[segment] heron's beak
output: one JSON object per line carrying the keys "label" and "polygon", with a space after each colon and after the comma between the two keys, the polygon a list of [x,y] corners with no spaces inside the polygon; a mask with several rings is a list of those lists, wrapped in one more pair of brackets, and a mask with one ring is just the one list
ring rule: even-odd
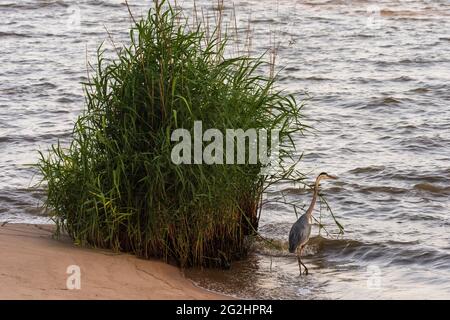
{"label": "heron's beak", "polygon": [[338,179],[338,177],[330,175],[326,175],[328,176],[328,178],[336,180]]}

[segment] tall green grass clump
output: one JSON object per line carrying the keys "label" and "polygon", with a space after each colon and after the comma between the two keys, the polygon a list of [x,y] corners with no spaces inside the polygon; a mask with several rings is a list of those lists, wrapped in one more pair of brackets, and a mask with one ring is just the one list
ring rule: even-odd
{"label": "tall green grass clump", "polygon": [[257,230],[261,197],[265,188],[280,176],[286,175],[285,169],[269,175],[260,175],[262,164],[253,164],[175,165],[171,159],[171,152],[176,142],[171,141],[171,133],[178,128],[186,128],[192,132],[194,121],[202,120],[203,129],[216,128],[224,132],[228,128],[280,129],[280,156],[287,156],[293,146],[292,135],[301,130],[299,107],[293,97],[276,90],[273,79],[261,74],[262,60],[245,57],[229,58],[225,56],[227,37],[219,36],[217,30],[208,36],[200,23],[195,29],[167,4],[160,3],[150,10],[146,18],[134,22],[130,35],[131,44],[117,51],[117,59],[106,64],[103,51],[99,48],[95,74],[85,85],[86,109],[78,118],[74,127],[73,138],[69,146],[53,145],[48,154],[42,154],[38,165],[46,192],[46,205],[59,231],[66,231],[77,244],[130,252],[145,258],[156,257],[177,263],[182,266],[227,266],[232,260],[242,258],[247,252],[247,241]]}

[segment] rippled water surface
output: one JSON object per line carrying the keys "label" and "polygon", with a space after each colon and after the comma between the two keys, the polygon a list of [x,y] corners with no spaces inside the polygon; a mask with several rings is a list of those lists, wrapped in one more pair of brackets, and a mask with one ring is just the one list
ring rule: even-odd
{"label": "rippled water surface", "polygon": [[[277,204],[265,205],[261,220],[261,233],[267,238],[277,240],[281,248],[275,249],[260,242],[248,259],[234,264],[229,271],[191,270],[186,273],[202,286],[241,297],[285,299],[341,298],[450,298],[450,1],[343,1],[248,0],[235,2],[238,19],[244,30],[251,21],[253,51],[261,53],[270,48],[271,33],[279,44],[278,63],[285,68],[280,72],[280,84],[290,92],[308,92],[310,98],[304,111],[315,131],[297,139],[299,150],[305,151],[301,166],[311,180],[322,170],[339,176],[339,181],[322,183],[322,191],[345,230],[345,234],[337,239],[329,213],[318,205],[314,216],[323,219],[331,234],[315,229],[304,259],[310,270],[308,277],[298,277],[297,259],[286,251],[287,234],[296,217],[291,207]],[[83,106],[82,82],[86,76],[86,58],[93,60],[97,46],[106,39],[105,48],[111,48],[106,29],[118,45],[126,41],[130,21],[123,1],[18,1],[0,0],[0,220],[16,222],[48,222],[39,209],[42,193],[28,189],[36,180],[33,169],[28,165],[37,161],[37,150],[42,150],[59,139],[68,141],[73,123]],[[296,199],[309,203],[312,194],[295,186],[280,184],[270,192],[270,197]],[[145,13],[149,6],[147,1],[129,1],[136,16]],[[208,11],[214,12],[210,1],[197,1]],[[187,8],[192,8],[192,1],[178,1]],[[226,2],[225,11],[233,7]]]}

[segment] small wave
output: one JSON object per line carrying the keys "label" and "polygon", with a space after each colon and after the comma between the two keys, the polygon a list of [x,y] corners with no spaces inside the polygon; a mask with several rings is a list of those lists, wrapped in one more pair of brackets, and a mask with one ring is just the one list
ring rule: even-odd
{"label": "small wave", "polygon": [[313,236],[308,243],[309,247],[310,246],[316,247],[319,252],[325,248],[326,248],[330,250],[338,249],[340,250],[350,248],[355,248],[360,247],[367,244],[357,240],[347,239],[342,238],[340,239],[333,239],[327,238],[320,236]]}
{"label": "small wave", "polygon": [[[354,185],[356,191],[366,194],[377,193],[398,194],[402,194],[411,192],[416,191],[421,191],[433,193],[438,194],[450,194],[450,186],[442,186],[436,185],[426,182],[416,183],[412,188],[404,188],[392,186],[366,186]],[[388,175],[385,177],[390,177],[390,179],[396,179],[396,178],[404,180],[402,175]],[[419,177],[414,177],[414,179],[409,178],[409,180],[420,180]],[[439,178],[439,182],[446,179]]]}
{"label": "small wave", "polygon": [[418,88],[417,88],[410,90],[411,92],[420,93],[426,93],[430,91],[430,89],[425,87],[420,87]]}
{"label": "small wave", "polygon": [[39,82],[41,83],[36,83],[30,86],[34,88],[45,89],[54,89],[58,87],[56,84],[49,82]]}
{"label": "small wave", "polygon": [[360,192],[365,193],[381,193],[396,194],[400,194],[408,192],[409,190],[401,188],[396,187],[384,186],[374,186],[370,187],[361,188],[360,191]]}
{"label": "small wave", "polygon": [[437,59],[433,60],[429,59],[426,59],[422,57],[418,57],[414,58],[409,58],[393,61],[387,61],[383,60],[379,61],[371,61],[378,66],[383,67],[389,67],[401,65],[408,65],[415,64],[413,65],[424,64],[445,63],[449,61],[446,59]]}
{"label": "small wave", "polygon": [[375,38],[376,36],[377,35],[369,34],[357,34],[350,37],[363,38]]}
{"label": "small wave", "polygon": [[406,82],[412,81],[416,80],[412,78],[407,76],[401,76],[399,77],[394,78],[390,81],[401,82]]}
{"label": "small wave", "polygon": [[432,137],[426,136],[417,136],[412,138],[402,139],[399,143],[400,145],[412,150],[426,150],[434,148],[440,148],[444,147],[444,145],[441,137],[437,135],[437,136]]}
{"label": "small wave", "polygon": [[347,259],[363,261],[367,262],[377,260],[384,264],[393,265],[409,265],[413,264],[426,265],[441,265],[450,261],[450,255],[439,250],[432,248],[420,246],[419,241],[397,241],[389,240],[385,242],[373,243],[367,243],[355,240],[343,239],[328,239],[320,237],[313,237],[308,244],[312,247],[311,254],[322,253],[327,256],[332,256]]}
{"label": "small wave", "polygon": [[427,250],[425,249],[420,249],[415,249],[396,250],[395,256],[391,254],[392,258],[388,265],[396,265],[394,266],[403,265],[420,264],[421,266],[426,265],[433,265],[435,266],[448,265],[450,258],[450,254],[443,253],[438,250],[432,249]]}
{"label": "small wave", "polygon": [[98,6],[104,7],[119,8],[125,6],[126,6],[125,0],[123,1],[110,1],[91,0],[86,2],[87,5]]}
{"label": "small wave", "polygon": [[[316,254],[324,250],[336,251],[337,250],[339,251],[351,248],[355,248],[360,247],[365,245],[364,243],[356,240],[344,239],[333,239],[327,238],[320,236],[312,236],[305,247],[304,252],[305,256],[309,255]],[[287,241],[272,239],[268,241],[261,240],[257,241],[253,244],[253,249],[258,253],[270,256],[285,257],[294,255],[287,250],[289,246]]]}
{"label": "small wave", "polygon": [[434,60],[429,59],[425,59],[421,57],[416,57],[418,58],[410,59],[404,59],[399,61],[398,63],[401,64],[424,64],[441,63],[445,63],[449,61],[448,59],[432,59]]}
{"label": "small wave", "polygon": [[381,107],[391,106],[395,105],[399,105],[403,102],[400,99],[392,97],[388,96],[390,97],[376,98],[372,98],[372,101],[371,101],[365,105],[361,106],[360,109],[372,108]]}
{"label": "small wave", "polygon": [[423,12],[406,10],[396,10],[382,9],[380,12],[381,16],[387,17],[398,16],[403,16],[401,17],[410,16],[419,16],[424,14]]}
{"label": "small wave", "polygon": [[36,1],[30,2],[23,1],[17,2],[13,2],[4,4],[0,4],[0,7],[16,9],[29,10],[40,9],[40,8],[57,6],[58,7],[62,7],[66,8],[70,6],[70,4],[64,1],[58,1],[60,0],[56,1],[40,1],[34,2]]}
{"label": "small wave", "polygon": [[445,170],[436,170],[428,172],[419,172],[412,170],[396,170],[392,172],[386,174],[385,178],[390,179],[407,181],[411,181],[419,183],[427,182],[425,183],[436,182],[447,182],[450,177],[450,172],[444,169]]}
{"label": "small wave", "polygon": [[306,153],[303,157],[303,159],[308,160],[312,160],[319,159],[325,155],[321,152],[308,152],[310,153]]}
{"label": "small wave", "polygon": [[260,254],[276,257],[287,257],[291,255],[292,255],[288,250],[288,244],[286,241],[271,239],[272,240],[264,241],[263,240],[255,241],[252,245],[252,250]]}
{"label": "small wave", "polygon": [[286,67],[282,70],[289,72],[301,71],[300,70],[300,68],[293,66],[290,66]]}
{"label": "small wave", "polygon": [[317,76],[309,76],[311,77],[307,77],[302,80],[315,81],[330,81],[334,80],[329,78]]}
{"label": "small wave", "polygon": [[0,137],[0,143],[6,143],[25,142],[32,143],[46,141],[51,140],[62,139],[70,137],[70,132],[61,132],[63,133],[44,134],[38,135],[32,136],[34,135],[14,135],[4,136]]}
{"label": "small wave", "polygon": [[383,81],[378,79],[373,78],[363,77],[354,77],[356,78],[351,78],[351,80],[357,82],[365,84],[380,83]]}
{"label": "small wave", "polygon": [[438,186],[428,183],[421,183],[414,185],[414,187],[415,191],[416,190],[429,192],[439,194],[450,194],[450,186],[448,187],[444,187]]}
{"label": "small wave", "polygon": [[398,99],[391,97],[387,97],[382,100],[382,104],[398,104],[402,102]]}
{"label": "small wave", "polygon": [[439,223],[443,220],[439,217],[431,214],[421,213],[401,212],[392,216],[401,221],[435,221]]}
{"label": "small wave", "polygon": [[32,36],[28,34],[27,34],[12,32],[1,32],[0,30],[0,38],[5,37],[22,38],[29,38]]}
{"label": "small wave", "polygon": [[384,166],[369,166],[367,167],[360,167],[353,169],[347,172],[354,174],[369,173],[379,172],[384,170],[387,168]]}
{"label": "small wave", "polygon": [[0,143],[7,143],[11,141],[11,138],[7,136],[0,136]]}
{"label": "small wave", "polygon": [[411,124],[406,124],[404,125],[399,125],[398,128],[400,130],[402,130],[406,132],[412,132],[419,129],[420,128],[416,126]]}
{"label": "small wave", "polygon": [[295,195],[302,194],[308,194],[312,191],[305,188],[301,187],[297,188],[293,187],[289,187],[281,190],[282,193],[285,194],[297,194]]}
{"label": "small wave", "polygon": [[66,97],[61,97],[57,99],[56,98],[56,102],[61,103],[71,103],[75,102],[74,100]]}
{"label": "small wave", "polygon": [[261,23],[265,24],[263,23],[271,24],[275,22],[275,20],[270,18],[265,19],[261,18],[262,19],[254,19],[250,20],[250,23],[254,23],[256,24]]}

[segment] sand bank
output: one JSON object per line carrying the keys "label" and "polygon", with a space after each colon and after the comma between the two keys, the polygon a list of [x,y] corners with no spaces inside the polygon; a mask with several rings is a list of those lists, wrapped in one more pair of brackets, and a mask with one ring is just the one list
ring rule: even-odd
{"label": "sand bank", "polygon": [[[0,299],[223,299],[227,297],[212,293],[197,287],[189,280],[184,277],[179,269],[159,261],[143,260],[127,254],[116,254],[109,251],[75,247],[67,237],[58,240],[52,239],[53,225],[6,224],[0,227]],[[80,267],[80,289],[68,290],[67,285],[67,280],[71,275],[67,273],[67,268],[72,265]],[[69,282],[69,287],[76,287],[77,279]],[[72,269],[72,277],[77,276],[77,271]]]}

